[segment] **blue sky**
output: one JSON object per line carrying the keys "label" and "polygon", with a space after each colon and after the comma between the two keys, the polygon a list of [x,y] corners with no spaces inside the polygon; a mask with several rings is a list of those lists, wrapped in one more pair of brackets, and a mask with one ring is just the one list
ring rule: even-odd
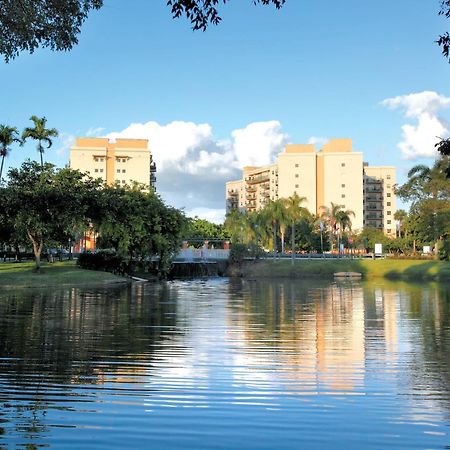
{"label": "blue sky", "polygon": [[[45,157],[60,166],[68,162],[68,147],[76,135],[128,135],[138,128],[141,137],[148,135],[158,166],[158,190],[167,203],[210,217],[219,217],[224,207],[224,180],[239,177],[238,164],[245,162],[263,163],[275,156],[286,142],[305,143],[312,138],[352,137],[355,149],[363,151],[370,164],[397,165],[401,182],[406,170],[417,162],[432,163],[432,141],[435,133],[447,134],[450,67],[433,41],[448,28],[448,21],[438,15],[439,1],[408,0],[340,1],[289,0],[280,12],[271,7],[253,6],[250,0],[233,0],[221,9],[223,23],[204,32],[193,32],[185,19],[173,20],[165,0],[105,0],[104,8],[92,14],[83,27],[79,44],[70,53],[55,53],[42,49],[31,55],[23,54],[8,64],[0,63],[0,77],[2,81],[1,122],[23,128],[32,114],[45,115],[50,126],[57,128],[63,135]],[[23,148],[14,148],[6,164],[17,166],[27,157],[38,158],[31,142]],[[131,124],[142,125],[130,129]]]}

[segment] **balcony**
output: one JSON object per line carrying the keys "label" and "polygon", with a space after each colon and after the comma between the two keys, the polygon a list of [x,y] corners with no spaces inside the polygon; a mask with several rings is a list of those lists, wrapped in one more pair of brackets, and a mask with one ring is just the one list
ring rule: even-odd
{"label": "balcony", "polygon": [[245,181],[249,184],[257,184],[265,182],[270,181],[270,177],[269,173],[265,174],[264,174],[252,177],[248,177]]}
{"label": "balcony", "polygon": [[246,186],[246,191],[249,192],[256,192],[256,190],[257,190],[255,186]]}

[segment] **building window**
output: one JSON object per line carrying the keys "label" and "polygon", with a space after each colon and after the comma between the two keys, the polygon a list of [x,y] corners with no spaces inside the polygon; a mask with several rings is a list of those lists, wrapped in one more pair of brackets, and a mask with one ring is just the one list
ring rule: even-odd
{"label": "building window", "polygon": [[122,169],[122,173],[126,173],[126,169]]}
{"label": "building window", "polygon": [[298,178],[299,176],[299,174],[295,174],[295,178]]}
{"label": "building window", "polygon": [[345,167],[345,163],[341,163],[341,167]]}
{"label": "building window", "polygon": [[341,184],[341,187],[344,188],[345,188],[345,184]]}
{"label": "building window", "polygon": [[297,184],[296,183],[295,188],[299,188],[299,185]]}
{"label": "building window", "polygon": [[119,169],[117,169],[117,173],[120,173],[122,171]]}
{"label": "building window", "polygon": [[387,233],[390,234],[391,234],[392,229],[391,231],[390,227],[388,230],[387,228]]}
{"label": "building window", "polygon": [[299,166],[299,164],[295,164],[295,167],[298,168]]}
{"label": "building window", "polygon": [[387,215],[391,215],[391,211],[387,211]]}
{"label": "building window", "polygon": [[389,173],[386,177],[387,179],[391,179],[391,175]]}
{"label": "building window", "polygon": [[100,169],[100,172],[103,173],[103,169]]}
{"label": "building window", "polygon": [[388,183],[387,188],[390,189],[391,187],[390,183],[389,185]]}
{"label": "building window", "polygon": [[391,206],[391,202],[387,202],[387,206]]}
{"label": "building window", "polygon": [[345,194],[343,194],[342,193],[341,198],[345,198]]}
{"label": "building window", "polygon": [[386,195],[387,197],[391,197],[391,193],[387,193]]}
{"label": "building window", "polygon": [[97,167],[96,169],[95,167],[94,172],[98,173],[99,169]]}
{"label": "building window", "polygon": [[387,220],[387,224],[391,224],[391,220]]}

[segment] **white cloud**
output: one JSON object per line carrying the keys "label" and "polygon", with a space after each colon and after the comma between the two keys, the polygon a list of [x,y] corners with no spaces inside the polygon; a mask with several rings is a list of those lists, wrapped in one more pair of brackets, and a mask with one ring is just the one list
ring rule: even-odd
{"label": "white cloud", "polygon": [[308,144],[313,144],[317,146],[317,147],[321,147],[326,143],[330,140],[329,139],[325,137],[317,136],[311,136],[308,141]]}
{"label": "white cloud", "polygon": [[414,124],[406,124],[402,126],[402,141],[397,145],[405,159],[416,159],[421,157],[428,158],[434,158],[436,155],[435,144],[442,138],[448,137],[450,133],[449,125],[444,119],[438,116],[439,110],[450,107],[450,98],[438,94],[432,91],[423,91],[423,92],[389,98],[382,101],[381,105],[385,106],[391,109],[399,109],[403,111],[404,117],[418,121]]}
{"label": "white cloud", "polygon": [[204,219],[217,224],[223,223],[225,215],[225,209],[213,209],[203,208],[194,208],[186,212],[187,216],[192,218],[197,217]]}
{"label": "white cloud", "polygon": [[288,136],[281,131],[281,124],[277,121],[270,121],[268,122],[258,122],[252,123],[241,129],[235,130],[231,133],[233,140],[232,146],[237,167],[266,165],[274,162],[277,155],[288,141]]}
{"label": "white cloud", "polygon": [[225,198],[225,181],[241,178],[241,168],[246,165],[264,165],[273,163],[277,154],[281,152],[289,137],[282,132],[281,124],[277,121],[258,122],[252,123],[243,128],[232,131],[231,136],[225,139],[219,139],[214,136],[212,128],[209,124],[197,124],[192,122],[176,121],[163,125],[153,121],[143,123],[133,123],[122,131],[109,133],[105,136],[114,139],[122,137],[148,139],[150,149],[157,167],[157,190],[166,202],[179,208],[183,207],[190,216],[192,211],[200,217],[215,221],[222,221],[224,212]]}
{"label": "white cloud", "polygon": [[101,127],[90,127],[85,134],[88,137],[96,137],[105,131],[105,128]]}
{"label": "white cloud", "polygon": [[70,148],[72,146],[75,144],[76,138],[74,135],[63,132],[59,134],[59,136],[60,146],[57,148],[56,153],[58,156],[62,156],[66,154]]}

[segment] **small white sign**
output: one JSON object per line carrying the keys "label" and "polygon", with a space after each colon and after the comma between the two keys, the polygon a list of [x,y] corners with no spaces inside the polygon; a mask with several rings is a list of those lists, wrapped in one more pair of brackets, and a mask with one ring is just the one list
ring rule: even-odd
{"label": "small white sign", "polygon": [[383,254],[382,245],[381,243],[376,243],[375,246],[375,255],[381,255]]}
{"label": "small white sign", "polygon": [[423,254],[430,254],[431,252],[431,247],[429,246],[423,246]]}

